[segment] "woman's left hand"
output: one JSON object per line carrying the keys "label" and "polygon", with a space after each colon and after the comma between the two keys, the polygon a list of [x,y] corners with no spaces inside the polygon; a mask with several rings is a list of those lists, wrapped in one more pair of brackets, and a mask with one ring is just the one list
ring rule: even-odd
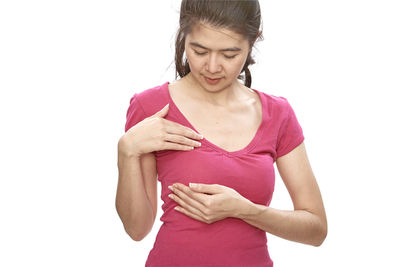
{"label": "woman's left hand", "polygon": [[175,194],[168,195],[179,205],[174,208],[188,216],[208,224],[221,220],[227,217],[237,217],[242,203],[249,202],[249,200],[240,195],[237,191],[229,187],[217,184],[198,184],[194,187],[189,187],[180,183],[175,183],[174,185],[169,187]]}

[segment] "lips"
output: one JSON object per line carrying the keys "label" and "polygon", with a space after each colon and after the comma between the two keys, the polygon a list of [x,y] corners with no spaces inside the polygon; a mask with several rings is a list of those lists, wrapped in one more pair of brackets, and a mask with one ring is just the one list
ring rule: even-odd
{"label": "lips", "polygon": [[204,77],[205,80],[208,84],[213,85],[214,85],[218,83],[222,78],[209,78],[205,76]]}

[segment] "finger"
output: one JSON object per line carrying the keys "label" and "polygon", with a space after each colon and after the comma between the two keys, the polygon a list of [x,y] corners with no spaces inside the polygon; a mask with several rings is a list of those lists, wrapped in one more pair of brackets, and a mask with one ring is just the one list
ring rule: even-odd
{"label": "finger", "polygon": [[183,184],[177,183],[172,187],[172,192],[175,194],[186,203],[187,203],[201,212],[201,214],[206,215],[205,211],[207,208],[205,204],[206,202],[206,198],[209,198],[209,196],[203,195],[205,194],[193,192],[190,188]]}
{"label": "finger", "polygon": [[191,212],[182,207],[176,206],[174,209],[190,217],[199,221],[201,221],[205,223],[207,223],[207,221],[201,217],[195,214],[194,214]]}
{"label": "finger", "polygon": [[167,132],[171,134],[180,135],[184,136],[188,138],[196,139],[198,140],[204,138],[200,134],[188,127],[184,126],[180,124],[169,120],[165,120],[164,122],[165,122],[167,127],[166,128]]}
{"label": "finger", "polygon": [[181,135],[169,134],[168,133],[164,139],[164,141],[173,142],[171,143],[176,143],[192,147],[200,147],[201,145],[201,143],[197,141],[187,138]]}
{"label": "finger", "polygon": [[164,117],[167,113],[168,115],[169,108],[169,104],[168,104],[165,106],[160,110],[151,116],[152,117]]}
{"label": "finger", "polygon": [[176,188],[172,190],[174,194],[171,194],[171,198],[181,206],[190,211],[194,214],[196,214],[201,217],[206,215],[204,212],[205,208],[202,204],[198,202],[189,196],[184,192]]}
{"label": "finger", "polygon": [[191,214],[202,220],[205,220],[205,215],[199,210],[188,204],[176,195],[175,196],[174,194],[173,199],[179,206],[176,206],[175,209],[177,210],[181,209],[180,210],[184,209],[185,210]]}
{"label": "finger", "polygon": [[167,141],[163,143],[161,151],[162,150],[180,150],[189,151],[194,149],[194,147],[193,146],[189,146],[181,144],[173,143],[175,142],[169,142]]}
{"label": "finger", "polygon": [[221,185],[215,184],[206,184],[194,183],[190,183],[189,185],[192,190],[196,192],[200,192],[210,194],[216,194],[221,192]]}

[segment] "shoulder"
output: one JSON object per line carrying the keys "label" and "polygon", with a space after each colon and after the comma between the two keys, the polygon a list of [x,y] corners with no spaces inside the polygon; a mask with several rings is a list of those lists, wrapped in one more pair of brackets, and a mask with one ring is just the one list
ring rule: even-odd
{"label": "shoulder", "polygon": [[281,96],[278,96],[266,93],[262,91],[259,91],[264,99],[264,101],[266,105],[267,112],[272,115],[276,115],[278,114],[285,115],[290,107],[289,101],[285,97]]}
{"label": "shoulder", "polygon": [[146,89],[139,91],[136,92],[133,97],[136,97],[141,103],[146,104],[150,102],[158,101],[159,99],[163,97],[163,89],[165,90],[168,86],[168,82],[164,82],[166,83],[159,85]]}
{"label": "shoulder", "polygon": [[140,105],[143,109],[147,116],[151,116],[152,115],[164,107],[169,102],[167,93],[168,87],[168,82],[164,82],[166,83],[149,88],[136,92],[131,98],[130,102],[136,100]]}

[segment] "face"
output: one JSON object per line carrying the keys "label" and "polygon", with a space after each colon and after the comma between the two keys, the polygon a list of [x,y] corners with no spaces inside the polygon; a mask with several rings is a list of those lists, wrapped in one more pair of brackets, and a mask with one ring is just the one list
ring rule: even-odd
{"label": "face", "polygon": [[191,77],[201,86],[207,90],[212,91],[217,91],[227,87],[232,86],[238,83],[237,79],[246,61],[249,50],[249,41],[239,34],[224,28],[215,28],[208,24],[199,23],[192,28],[192,32],[186,36],[185,45],[186,56],[191,70]]}

